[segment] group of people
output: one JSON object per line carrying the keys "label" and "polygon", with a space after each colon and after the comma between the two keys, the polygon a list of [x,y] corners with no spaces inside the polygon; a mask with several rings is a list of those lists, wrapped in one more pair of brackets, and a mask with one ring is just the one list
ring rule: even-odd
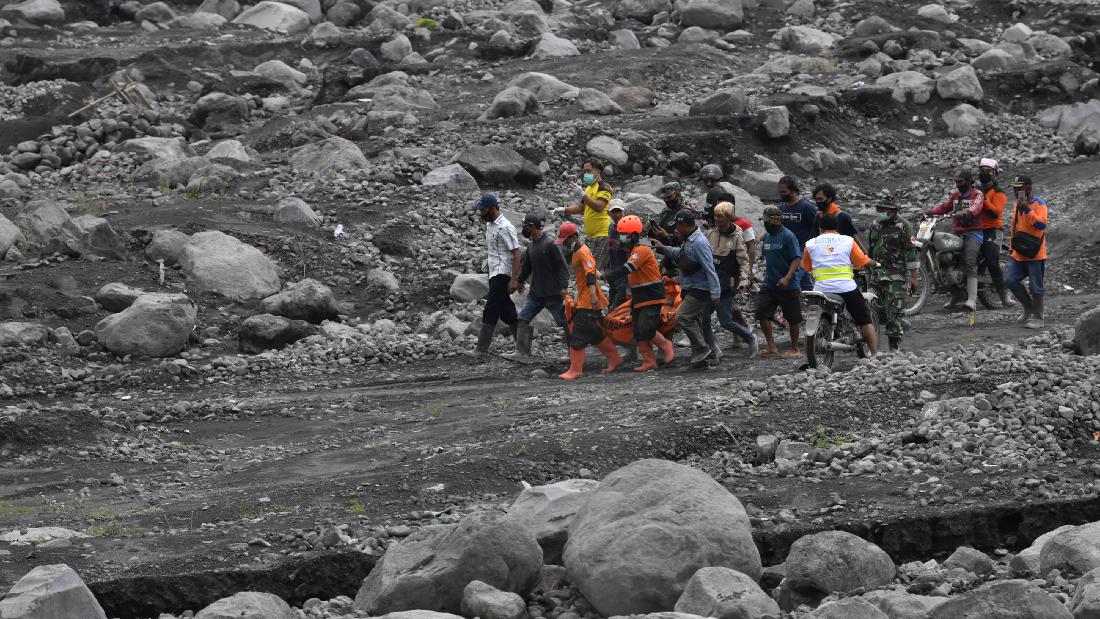
{"label": "group of people", "polygon": [[[666,208],[647,221],[626,211],[602,176],[603,164],[594,158],[585,162],[574,190],[576,203],[553,211],[558,217],[582,216],[582,226],[565,219],[554,234],[547,234],[541,216],[526,214],[520,232],[530,242],[522,250],[514,227],[502,213],[496,196],[486,193],[473,207],[485,223],[490,284],[474,357],[486,356],[499,320],[508,325],[515,339],[515,351],[502,356],[516,362],[531,362],[532,320],[545,309],[563,330],[569,353],[569,369],[559,377],[569,380],[582,376],[586,349],[593,346],[608,360],[604,372],[613,372],[625,362],[603,325],[603,314],[629,300],[633,338],[642,361],[634,370],[647,371],[675,359],[674,345],[660,332],[662,307],[666,302],[665,278],[675,278],[681,293],[675,322],[690,344],[689,368],[702,371],[722,358],[712,319],[747,345],[749,356],[780,356],[774,335],[774,322],[786,323],[792,342],[783,356],[801,357],[799,327],[802,320],[801,290],[814,290],[839,295],[874,355],[878,340],[869,309],[855,281],[855,270],[870,267],[885,310],[885,329],[891,352],[900,349],[905,327],[902,308],[909,291],[917,286],[919,263],[911,224],[900,217],[898,205],[887,199],[879,207],[864,244],[850,215],[837,206],[837,189],[825,182],[813,188],[811,201],[802,196],[797,180],[786,175],[777,183],[779,205],[763,209],[764,235],[759,239],[751,222],[737,215],[735,188],[722,180],[722,168],[710,163],[698,173],[706,191],[705,204],[698,210],[685,200],[681,183],[668,182],[657,191]],[[1032,194],[1031,179],[1018,175],[1011,185],[1016,197],[1011,226],[1012,249],[1006,275],[1000,270],[998,236],[1008,195],[996,184],[1000,167],[993,159],[982,159],[976,187],[970,170],[956,170],[956,192],[924,215],[952,215],[954,232],[962,236],[966,299],[954,297],[947,307],[976,308],[978,254],[984,255],[993,284],[1005,306],[1014,305],[1007,292],[1011,292],[1023,308],[1022,324],[1042,327],[1047,213],[1046,202]],[[767,344],[761,349],[739,303],[755,285],[753,269],[759,255],[763,258],[764,272],[754,313]],[[518,312],[509,295],[528,290],[525,304]],[[577,291],[567,316],[570,274]]]}

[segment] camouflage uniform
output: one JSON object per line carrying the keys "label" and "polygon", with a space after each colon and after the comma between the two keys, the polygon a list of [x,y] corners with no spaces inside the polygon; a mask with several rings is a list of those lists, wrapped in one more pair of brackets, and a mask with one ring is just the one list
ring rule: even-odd
{"label": "camouflage uniform", "polygon": [[869,228],[869,256],[883,266],[876,273],[876,286],[881,297],[885,313],[885,331],[888,337],[901,338],[903,334],[903,303],[905,298],[909,271],[917,269],[919,265],[916,247],[912,244],[913,230],[910,224],[900,218],[890,220],[876,219]]}

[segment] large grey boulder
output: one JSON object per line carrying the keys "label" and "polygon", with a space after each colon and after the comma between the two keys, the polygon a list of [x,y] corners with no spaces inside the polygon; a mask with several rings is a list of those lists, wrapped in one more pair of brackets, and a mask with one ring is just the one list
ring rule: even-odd
{"label": "large grey boulder", "polygon": [[322,222],[322,218],[302,199],[295,197],[287,197],[280,200],[276,206],[273,216],[273,220],[278,223],[299,224],[310,226],[319,226]]}
{"label": "large grey boulder", "polygon": [[507,85],[516,86],[532,92],[540,102],[554,101],[559,99],[576,97],[579,93],[579,88],[566,83],[551,75],[537,72],[528,72],[513,78]]}
{"label": "large grey boulder", "polygon": [[181,138],[148,137],[130,139],[121,143],[117,149],[120,152],[134,153],[149,159],[174,160],[184,159],[195,155],[194,150]]}
{"label": "large grey boulder", "polygon": [[1100,306],[1084,313],[1077,318],[1074,325],[1074,344],[1079,353],[1086,356],[1100,354]]}
{"label": "large grey boulder", "polygon": [[285,3],[264,0],[245,10],[232,20],[234,24],[250,26],[270,31],[292,33],[302,32],[308,29],[311,22],[310,17],[305,11]]}
{"label": "large grey boulder", "polygon": [[679,0],[676,4],[675,11],[679,16],[681,25],[685,27],[695,26],[715,30],[728,31],[740,28],[744,20],[744,12],[742,0]]}
{"label": "large grey boulder", "polygon": [[808,26],[786,26],[773,35],[773,39],[779,43],[782,48],[797,53],[812,55],[818,55],[831,49],[836,43],[833,35]]}
{"label": "large grey boulder", "polygon": [[936,90],[941,99],[948,100],[961,100],[975,102],[980,102],[984,95],[981,84],[973,68],[969,65],[961,65],[960,67],[941,76],[936,82]]}
{"label": "large grey boulder", "polygon": [[541,35],[531,54],[531,57],[540,59],[576,56],[581,55],[576,46],[569,40],[558,36],[550,32],[546,32]]}
{"label": "large grey boulder", "polygon": [[[241,131],[241,125],[249,121],[251,117],[251,110],[247,101],[241,97],[221,92],[211,92],[201,97],[195,104],[192,109],[190,120],[202,129],[214,139],[218,139],[238,135]],[[183,156],[178,156],[174,159],[180,159],[194,154],[185,152]]]}
{"label": "large grey boulder", "polygon": [[195,615],[195,619],[293,619],[297,616],[287,603],[274,594],[261,592],[240,592],[229,597],[218,600],[201,610]]}
{"label": "large grey boulder", "polygon": [[318,176],[327,176],[347,171],[364,170],[369,169],[369,163],[366,157],[355,143],[340,137],[333,137],[321,141],[304,145],[293,150],[290,157],[290,163],[293,169],[300,173]]}
{"label": "large grey boulder", "polygon": [[980,110],[967,103],[963,103],[941,114],[942,119],[947,126],[949,135],[959,137],[970,135],[976,133],[980,128],[981,124],[985,119],[985,114]]}
{"label": "large grey boulder", "polygon": [[579,93],[577,99],[577,103],[584,112],[599,115],[608,115],[619,114],[623,112],[623,108],[606,94],[594,88],[582,88]]}
{"label": "large grey boulder", "polygon": [[107,619],[103,609],[75,571],[63,564],[37,566],[15,583],[0,603],[0,619]]}
{"label": "large grey boulder", "polygon": [[18,346],[39,347],[44,346],[48,343],[49,331],[46,327],[37,323],[25,322],[0,322],[0,346]]}
{"label": "large grey boulder", "polygon": [[790,132],[790,116],[789,109],[783,105],[778,106],[771,106],[760,109],[757,113],[757,120],[764,129],[768,137],[773,139],[777,138],[786,137]]}
{"label": "large grey boulder", "polygon": [[880,16],[876,15],[872,15],[861,20],[855,25],[854,34],[860,37],[865,37],[897,31],[899,29]]}
{"label": "large grey boulder", "polygon": [[277,59],[272,59],[264,62],[254,67],[252,72],[284,86],[288,90],[296,92],[302,88],[307,82],[308,78],[305,73],[291,67],[282,61]]}
{"label": "large grey boulder", "polygon": [[26,237],[19,228],[2,214],[0,214],[0,259],[1,261],[10,248],[26,241]]}
{"label": "large grey boulder", "polygon": [[449,294],[452,299],[461,302],[469,302],[484,298],[487,294],[489,290],[488,277],[484,274],[460,274],[455,277],[449,290]]}
{"label": "large grey boulder", "polygon": [[452,191],[464,193],[471,193],[479,191],[477,182],[460,164],[454,163],[431,170],[421,179],[421,183],[426,186],[438,186]]}
{"label": "large grey boulder", "polygon": [[850,533],[839,531],[827,531],[801,537],[792,544],[786,562],[787,576],[783,586],[808,597],[822,597],[834,592],[848,593],[861,589],[870,589],[890,583],[894,578],[896,569],[889,555],[876,545]]}
{"label": "large grey boulder", "polygon": [[929,101],[936,86],[936,82],[924,74],[914,71],[903,71],[879,77],[874,85],[891,89],[893,99],[904,104],[908,100],[918,104],[923,104]]}
{"label": "large grey boulder", "polygon": [[599,612],[607,616],[658,611],[673,607],[690,579],[701,567],[719,566],[735,569],[755,580],[760,576],[761,565],[746,512],[738,499],[702,471],[664,460],[644,459],[612,472],[603,480],[573,521],[564,553],[564,563],[574,583]]}
{"label": "large grey boulder", "polygon": [[876,606],[858,596],[835,601],[824,604],[805,616],[805,619],[892,619]]}
{"label": "large grey boulder", "polygon": [[182,272],[200,288],[221,294],[235,300],[244,300],[269,296],[280,290],[279,272],[274,263],[257,249],[219,231],[205,231],[192,235],[181,251],[178,259]]}
{"label": "large grey boulder", "polygon": [[290,5],[303,11],[309,16],[311,20],[315,22],[319,20],[324,16],[322,8],[321,0],[278,0],[286,4]]}
{"label": "large grey boulder", "polygon": [[120,356],[131,355],[153,357],[165,357],[174,355],[183,350],[194,327],[197,313],[194,303],[184,294],[148,293],[140,296],[125,310],[107,317],[97,323],[94,329],[97,341],[108,350]]}
{"label": "large grey boulder", "polygon": [[233,20],[240,12],[240,4],[238,0],[203,0],[197,9],[196,7],[195,13],[206,13],[215,14],[220,16],[227,20]]}
{"label": "large grey boulder", "polygon": [[612,11],[614,16],[618,18],[631,18],[647,24],[651,22],[654,15],[663,12],[671,12],[673,7],[670,0],[619,0],[615,5]]}
{"label": "large grey boulder", "polygon": [[229,20],[217,14],[206,12],[197,12],[192,14],[178,16],[167,24],[167,28],[176,29],[207,30],[217,30],[226,24]]}
{"label": "large grey boulder", "polygon": [[990,574],[993,570],[993,562],[986,554],[971,547],[963,546],[958,548],[944,561],[943,566],[948,569],[956,568],[965,570],[980,576],[984,576]]}
{"label": "large grey boulder", "polygon": [[1016,58],[1010,53],[1000,48],[993,48],[984,52],[980,55],[972,60],[970,64],[973,69],[988,72],[994,72],[1004,70],[1009,68],[1018,63]]}
{"label": "large grey boulder", "polygon": [[755,581],[742,573],[725,567],[706,567],[697,571],[688,582],[683,593],[676,603],[674,612],[691,614],[719,619],[779,619],[782,613],[777,603],[761,589]]}
{"label": "large grey boulder", "polygon": [[392,63],[398,63],[413,52],[413,47],[408,37],[398,32],[389,39],[381,44],[380,49],[380,55],[382,59]]}
{"label": "large grey boulder", "polygon": [[8,3],[0,9],[0,17],[7,20],[16,25],[58,25],[64,23],[66,15],[62,5],[56,0],[24,0],[20,2]]}
{"label": "large grey boulder", "polygon": [[513,149],[497,145],[478,145],[466,149],[459,154],[456,161],[471,174],[480,185],[533,188],[543,177],[540,169]]}
{"label": "large grey boulder", "polygon": [[384,112],[422,113],[436,110],[439,106],[430,93],[425,90],[396,84],[387,86],[379,87],[373,90],[373,99],[370,109],[371,113]]}
{"label": "large grey boulder", "polygon": [[610,164],[620,167],[625,166],[629,160],[629,156],[625,150],[622,143],[615,139],[608,136],[601,136],[592,137],[586,144],[585,149],[588,154]]}
{"label": "large grey boulder", "polygon": [[468,617],[477,617],[481,619],[527,619],[527,608],[523,598],[515,593],[501,591],[485,583],[476,580],[469,583],[464,589],[461,605],[461,612]]}
{"label": "large grey boulder", "polygon": [[238,330],[238,345],[241,352],[248,354],[257,354],[266,350],[277,349],[320,332],[319,328],[303,320],[293,320],[280,316],[276,316],[269,314],[262,314],[249,317],[242,322]]}
{"label": "large grey boulder", "polygon": [[912,594],[902,591],[877,590],[869,592],[861,596],[865,600],[875,605],[891,619],[926,619],[930,611],[946,601],[945,597],[936,597]]}
{"label": "large grey boulder", "polygon": [[951,598],[928,613],[928,619],[1073,619],[1072,614],[1059,602],[1031,582],[1023,580],[994,581],[973,590]]}
{"label": "large grey boulder", "polygon": [[520,492],[507,513],[507,518],[518,522],[533,534],[543,550],[544,563],[557,565],[562,562],[562,553],[568,538],[569,528],[576,514],[590,498],[592,492],[599,484],[597,480],[577,479],[570,479],[551,484],[526,488]]}
{"label": "large grey boulder", "polygon": [[480,116],[480,120],[489,120],[501,118],[519,117],[537,113],[539,109],[539,102],[535,95],[530,91],[517,86],[509,86],[495,96],[489,108]]}
{"label": "large grey boulder", "polygon": [[145,255],[151,261],[163,260],[166,267],[175,266],[184,247],[191,237],[182,231],[171,229],[163,229],[154,232],[153,237],[145,249]]}
{"label": "large grey boulder", "polygon": [[1071,609],[1073,613],[1074,619],[1100,619],[1100,567],[1083,575],[1077,584],[1077,588],[1071,602]]}
{"label": "large grey boulder", "polygon": [[142,290],[134,288],[119,282],[112,282],[101,287],[95,294],[94,299],[96,303],[108,311],[113,312],[119,312],[131,306],[136,299],[146,293]]}
{"label": "large grey boulder", "polygon": [[40,245],[44,245],[54,238],[65,235],[72,229],[71,218],[66,209],[64,204],[48,200],[36,200],[28,203],[24,208],[15,218],[14,222],[30,242]]}
{"label": "large grey boulder", "polygon": [[542,552],[533,536],[519,524],[494,514],[481,512],[470,515],[455,525],[436,525],[425,527],[390,548],[364,581],[355,600],[355,608],[374,614],[416,609],[459,613],[464,589],[475,579],[502,591],[525,595],[531,592],[539,580],[542,564]]}
{"label": "large grey boulder", "polygon": [[1069,140],[1074,141],[1083,133],[1095,128],[1100,128],[1100,100],[1092,99],[1087,102],[1080,102],[1066,106],[1061,106],[1061,110],[1057,117],[1057,123],[1058,133]]}
{"label": "large grey boulder", "polygon": [[747,106],[747,97],[741,89],[732,87],[717,90],[701,98],[691,105],[689,113],[692,116],[700,116],[719,115],[723,116],[743,113]]}
{"label": "large grey boulder", "polygon": [[205,156],[208,160],[215,161],[220,159],[248,163],[252,161],[252,155],[246,147],[238,140],[229,139],[217,143],[207,152]]}
{"label": "large grey boulder", "polygon": [[167,4],[163,2],[153,2],[143,6],[135,15],[134,20],[139,23],[146,21],[161,25],[169,23],[177,17],[175,11]]}
{"label": "large grey boulder", "polygon": [[1009,567],[1013,575],[1018,577],[1039,575],[1041,564],[1040,560],[1042,548],[1055,536],[1076,527],[1072,525],[1063,525],[1036,538],[1029,547],[1022,550],[1009,561]]}
{"label": "large grey boulder", "polygon": [[332,291],[329,287],[315,280],[308,278],[288,285],[283,291],[263,299],[260,305],[263,312],[318,324],[324,321],[337,319],[339,313],[336,300]]}
{"label": "large grey boulder", "polygon": [[1040,576],[1046,575],[1052,570],[1057,569],[1063,572],[1082,574],[1100,567],[1100,521],[1068,529],[1053,536],[1043,547],[1040,554]]}
{"label": "large grey boulder", "polygon": [[531,58],[562,58],[570,56],[581,56],[581,51],[567,38],[563,38],[551,32],[545,32],[539,38],[539,42],[535,44],[535,48],[531,53]]}

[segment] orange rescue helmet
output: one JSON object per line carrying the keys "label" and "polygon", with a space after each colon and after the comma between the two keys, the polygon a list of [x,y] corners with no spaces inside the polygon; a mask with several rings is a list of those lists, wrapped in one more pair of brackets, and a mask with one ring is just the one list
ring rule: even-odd
{"label": "orange rescue helmet", "polygon": [[625,234],[636,233],[641,234],[643,231],[643,225],[641,219],[635,215],[628,215],[621,218],[617,224],[616,228],[619,233],[627,233]]}

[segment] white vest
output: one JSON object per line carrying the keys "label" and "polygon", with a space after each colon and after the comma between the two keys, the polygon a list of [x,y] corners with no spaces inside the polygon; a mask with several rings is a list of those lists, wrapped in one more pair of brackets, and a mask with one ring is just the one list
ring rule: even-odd
{"label": "white vest", "polygon": [[836,233],[828,233],[819,236],[807,242],[805,249],[812,263],[812,274],[815,281],[814,290],[822,292],[843,293],[855,290],[857,286],[854,280],[854,272],[851,260],[851,254],[854,242],[854,238]]}

